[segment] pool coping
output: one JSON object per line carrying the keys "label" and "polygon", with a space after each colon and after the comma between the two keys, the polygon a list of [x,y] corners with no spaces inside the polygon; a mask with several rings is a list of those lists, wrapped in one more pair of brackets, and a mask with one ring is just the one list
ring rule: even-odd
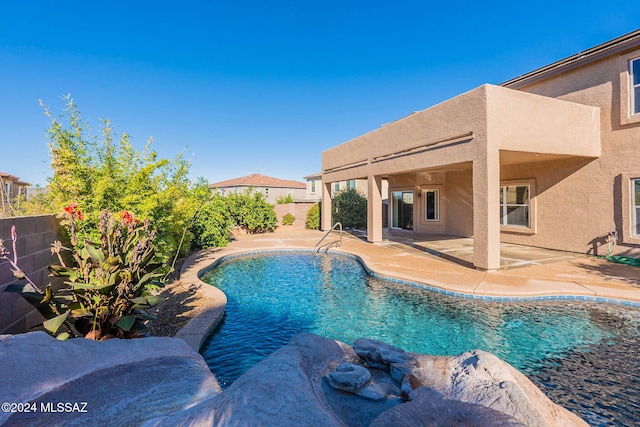
{"label": "pool coping", "polygon": [[[224,314],[227,299],[225,294],[217,288],[202,281],[200,277],[212,268],[229,259],[258,254],[284,252],[316,252],[312,247],[295,245],[285,247],[239,248],[216,248],[199,251],[188,258],[181,269],[180,286],[198,295],[202,302],[202,308],[173,336],[182,339],[196,351],[199,351],[204,339],[216,326]],[[425,280],[410,280],[391,274],[387,271],[382,272],[367,264],[367,260],[353,250],[343,248],[333,248],[329,253],[336,253],[356,259],[369,275],[395,283],[426,290],[453,297],[486,301],[504,302],[545,301],[551,300],[607,303],[636,308],[640,308],[640,298],[635,297],[639,300],[601,296],[587,286],[581,286],[579,291],[568,292],[557,289],[541,291],[537,294],[527,293],[516,293],[512,290],[510,294],[503,291],[498,295],[479,290],[479,285],[474,287],[472,293],[455,291],[444,286],[438,286]]]}

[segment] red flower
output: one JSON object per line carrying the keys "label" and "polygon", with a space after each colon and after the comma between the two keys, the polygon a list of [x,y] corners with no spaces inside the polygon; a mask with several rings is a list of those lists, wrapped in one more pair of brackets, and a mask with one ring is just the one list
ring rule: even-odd
{"label": "red flower", "polygon": [[72,203],[70,204],[63,209],[68,213],[73,216],[77,209],[77,203]]}
{"label": "red flower", "polygon": [[128,225],[132,223],[134,220],[133,216],[130,212],[126,211],[121,211],[120,214],[121,219]]}
{"label": "red flower", "polygon": [[64,207],[64,211],[68,213],[70,216],[72,220],[77,218],[80,222],[84,218],[82,212],[78,209],[76,208],[78,207],[77,203],[70,203],[68,206]]}

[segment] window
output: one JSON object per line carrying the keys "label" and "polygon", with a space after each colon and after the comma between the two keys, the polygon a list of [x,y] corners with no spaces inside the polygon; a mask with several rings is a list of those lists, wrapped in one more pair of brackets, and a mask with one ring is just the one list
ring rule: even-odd
{"label": "window", "polygon": [[340,184],[339,182],[335,182],[334,185],[334,191],[339,191],[340,189]]}
{"label": "window", "polygon": [[220,196],[224,196],[225,194],[225,189],[222,189],[222,188],[218,190]]}
{"label": "window", "polygon": [[500,195],[501,225],[517,226],[526,227],[530,227],[530,193],[528,185],[511,185],[509,186],[501,186]]}
{"label": "window", "polygon": [[348,190],[352,190],[356,188],[356,180],[348,180],[346,183],[347,188]]}
{"label": "window", "polygon": [[11,194],[11,183],[9,182],[5,182],[5,194],[6,202],[10,202]]}
{"label": "window", "polygon": [[317,180],[313,179],[311,181],[311,193],[315,193],[316,191],[316,181]]}
{"label": "window", "polygon": [[425,191],[425,219],[428,221],[439,221],[439,189],[429,189]]}
{"label": "window", "polygon": [[633,214],[633,231],[636,236],[640,236],[640,179],[634,179],[632,188],[633,196],[632,194]]}
{"label": "window", "polygon": [[631,110],[631,115],[640,114],[640,58],[637,58],[630,61],[630,70]]}
{"label": "window", "polygon": [[396,192],[392,192],[392,227],[410,230],[413,230],[413,192],[409,191],[398,191]]}

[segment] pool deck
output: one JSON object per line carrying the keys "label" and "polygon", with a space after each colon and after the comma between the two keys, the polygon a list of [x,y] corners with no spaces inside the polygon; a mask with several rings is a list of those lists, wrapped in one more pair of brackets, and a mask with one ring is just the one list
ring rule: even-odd
{"label": "pool deck", "polygon": [[[618,264],[591,256],[556,252],[542,253],[536,248],[520,248],[505,247],[505,252],[514,251],[526,262],[508,262],[508,268],[483,272],[438,256],[428,248],[444,244],[442,239],[430,244],[420,239],[419,244],[409,244],[401,239],[385,240],[379,244],[372,244],[350,234],[343,233],[341,247],[331,246],[330,252],[345,253],[358,256],[372,273],[454,296],[483,299],[551,299],[592,300],[640,306],[640,268]],[[185,261],[181,271],[180,285],[203,299],[203,309],[182,328],[175,336],[183,339],[197,351],[203,338],[222,316],[227,299],[221,291],[200,281],[198,277],[199,272],[224,257],[247,252],[259,252],[273,250],[313,249],[325,233],[319,231],[286,229],[267,234],[238,236],[227,247],[210,249],[198,252]],[[340,241],[338,233],[333,232],[323,243]]]}

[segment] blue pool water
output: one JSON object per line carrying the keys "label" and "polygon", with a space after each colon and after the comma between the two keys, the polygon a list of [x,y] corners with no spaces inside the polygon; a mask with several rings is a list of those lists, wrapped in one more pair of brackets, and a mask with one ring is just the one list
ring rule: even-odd
{"label": "blue pool water", "polygon": [[358,337],[378,339],[412,352],[439,355],[453,355],[476,348],[492,352],[523,372],[556,402],[573,411],[592,425],[632,425],[640,423],[640,311],[616,305],[564,301],[494,302],[455,298],[371,277],[354,258],[337,255],[319,255],[307,252],[254,255],[225,261],[205,274],[202,279],[224,291],[228,299],[225,316],[203,345],[201,353],[224,388],[267,355],[286,344],[291,337],[300,332],[311,332],[351,344]]}

